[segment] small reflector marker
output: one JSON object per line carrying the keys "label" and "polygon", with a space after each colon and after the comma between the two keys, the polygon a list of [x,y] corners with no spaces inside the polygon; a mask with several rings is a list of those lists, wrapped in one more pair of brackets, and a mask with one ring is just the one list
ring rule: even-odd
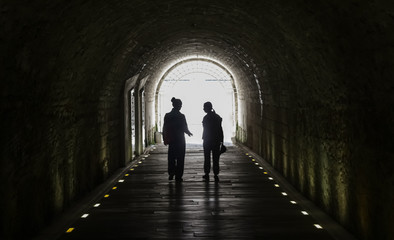
{"label": "small reflector marker", "polygon": [[70,228],[65,232],[67,233],[71,233],[74,229],[75,228]]}
{"label": "small reflector marker", "polygon": [[269,174],[266,172],[264,172],[264,174]]}
{"label": "small reflector marker", "polygon": [[117,189],[116,185],[115,187],[111,188],[114,190]]}
{"label": "small reflector marker", "polygon": [[90,215],[88,214],[84,214],[80,217],[82,218],[86,218]]}
{"label": "small reflector marker", "polygon": [[134,168],[129,169],[132,171],[134,171]]}
{"label": "small reflector marker", "polygon": [[279,185],[277,184],[273,185],[276,187],[279,187]]}
{"label": "small reflector marker", "polygon": [[255,159],[252,159],[252,161],[255,161]]}
{"label": "small reflector marker", "polygon": [[143,162],[141,161],[137,162],[141,164]]}
{"label": "small reflector marker", "polygon": [[315,227],[319,229],[323,229],[323,227],[322,226],[318,224],[314,224]]}
{"label": "small reflector marker", "polygon": [[247,152],[246,155],[249,155]]}
{"label": "small reflector marker", "polygon": [[260,164],[256,162],[255,165],[259,165]]}
{"label": "small reflector marker", "polygon": [[107,194],[103,197],[108,198],[110,196]]}
{"label": "small reflector marker", "polygon": [[287,196],[287,193],[286,192],[282,192],[282,195]]}
{"label": "small reflector marker", "polygon": [[273,180],[273,178],[271,177],[267,178],[270,180]]}
{"label": "small reflector marker", "polygon": [[308,212],[304,211],[302,211],[300,212],[304,215],[309,215]]}
{"label": "small reflector marker", "polygon": [[263,170],[263,167],[259,167],[259,169]]}
{"label": "small reflector marker", "polygon": [[129,174],[125,174],[125,176],[129,176]]}
{"label": "small reflector marker", "polygon": [[121,179],[117,182],[125,182],[123,181],[125,180]]}
{"label": "small reflector marker", "polygon": [[138,164],[137,164],[135,165],[134,166],[134,167],[138,167]]}
{"label": "small reflector marker", "polygon": [[289,201],[293,204],[297,204],[296,201]]}
{"label": "small reflector marker", "polygon": [[98,203],[93,206],[95,207],[99,207],[100,205],[100,203]]}

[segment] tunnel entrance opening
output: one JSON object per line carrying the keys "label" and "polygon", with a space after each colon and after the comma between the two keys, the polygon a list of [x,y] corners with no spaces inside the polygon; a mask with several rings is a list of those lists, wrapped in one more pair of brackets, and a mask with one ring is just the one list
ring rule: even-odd
{"label": "tunnel entrance opening", "polygon": [[134,158],[135,150],[136,150],[135,147],[136,146],[135,139],[136,138],[135,133],[136,133],[135,124],[136,119],[135,116],[135,102],[134,93],[134,89],[133,89],[131,90],[130,91],[130,128],[131,128],[129,132],[130,136],[131,143],[130,144],[131,148],[130,157],[128,157],[132,159]]}
{"label": "tunnel entrance opening", "polygon": [[171,100],[172,97],[182,99],[183,105],[181,112],[185,114],[190,131],[194,134],[191,138],[187,138],[187,143],[198,144],[202,144],[202,120],[205,114],[203,110],[203,104],[208,101],[212,102],[214,110],[222,117],[223,121],[224,140],[227,145],[231,144],[231,138],[235,135],[236,97],[233,78],[229,71],[217,62],[207,59],[196,58],[181,61],[174,65],[165,73],[160,81],[156,97],[158,102],[157,107],[159,132],[163,131],[162,130],[164,115],[172,109]]}

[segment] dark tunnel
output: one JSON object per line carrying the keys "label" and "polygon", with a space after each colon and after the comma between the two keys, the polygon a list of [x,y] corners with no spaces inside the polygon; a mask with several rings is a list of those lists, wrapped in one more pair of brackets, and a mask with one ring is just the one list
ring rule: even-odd
{"label": "dark tunnel", "polygon": [[[144,1],[140,0],[94,1],[20,1],[2,0],[0,4],[1,156],[0,238],[9,239],[33,237],[71,206],[135,157],[142,154],[147,145],[155,142],[158,122],[157,95],[163,74],[173,65],[188,59],[208,60],[222,64],[231,74],[236,106],[234,141],[248,147],[267,161],[298,190],[344,227],[360,239],[393,239],[394,207],[394,83],[394,3],[386,1],[335,0],[331,1],[266,1],[200,0]],[[130,125],[130,111],[135,111],[135,126]],[[135,107],[131,110],[130,99],[134,101]]]}

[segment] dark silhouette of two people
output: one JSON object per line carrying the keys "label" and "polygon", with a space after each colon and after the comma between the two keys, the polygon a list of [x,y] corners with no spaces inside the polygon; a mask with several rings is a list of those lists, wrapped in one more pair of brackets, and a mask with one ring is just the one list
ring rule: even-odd
{"label": "dark silhouette of two people", "polygon": [[[186,146],[184,133],[185,133],[192,137],[193,134],[189,131],[185,116],[179,111],[182,107],[182,101],[173,97],[171,100],[173,108],[171,112],[167,113],[164,118],[163,135],[164,144],[169,146],[168,149],[168,168],[169,180],[173,180],[174,176],[176,181],[183,181],[184,164],[185,156],[185,150]],[[212,156],[212,165],[215,181],[219,181],[219,168],[220,148],[223,143],[223,138],[222,119],[213,109],[211,101],[203,104],[203,109],[206,113],[203,119],[202,126],[203,124],[203,137],[202,135],[204,154],[204,171],[205,175],[203,177],[205,181],[209,181],[209,176],[211,169],[211,154]]]}
{"label": "dark silhouette of two people", "polygon": [[173,108],[171,112],[165,114],[164,120],[163,131],[163,139],[165,145],[169,145],[168,150],[168,168],[169,180],[172,180],[175,175],[175,180],[179,182],[183,181],[184,164],[185,154],[185,150],[186,146],[184,132],[190,136],[193,134],[189,131],[185,116],[179,111],[182,107],[182,101],[173,97],[171,100]]}

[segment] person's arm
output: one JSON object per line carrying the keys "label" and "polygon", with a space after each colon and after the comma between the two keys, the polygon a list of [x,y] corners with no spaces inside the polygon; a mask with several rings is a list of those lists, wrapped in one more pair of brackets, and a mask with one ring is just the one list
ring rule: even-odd
{"label": "person's arm", "polygon": [[205,138],[205,115],[202,122],[203,131],[202,136],[203,141]]}
{"label": "person's arm", "polygon": [[221,143],[225,142],[224,141],[224,135],[222,125],[222,118],[220,118],[219,125],[219,136],[221,140]]}
{"label": "person's arm", "polygon": [[163,131],[163,137],[164,145],[168,145],[169,142],[167,141],[169,141],[168,136],[168,132],[167,113],[164,118]]}
{"label": "person's arm", "polygon": [[183,116],[184,124],[184,131],[187,135],[188,133],[188,136],[193,136],[193,134],[189,131],[185,116]]}

